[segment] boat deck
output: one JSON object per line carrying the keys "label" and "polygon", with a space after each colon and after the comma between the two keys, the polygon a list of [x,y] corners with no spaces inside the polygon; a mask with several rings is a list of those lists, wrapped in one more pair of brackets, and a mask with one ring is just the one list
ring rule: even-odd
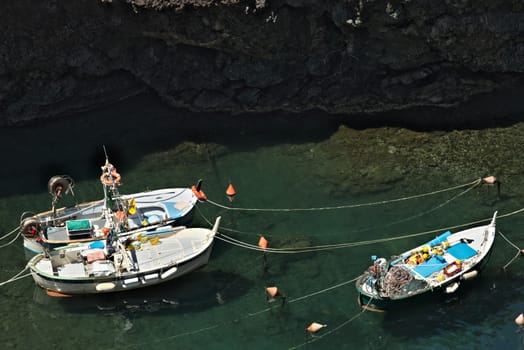
{"label": "boat deck", "polygon": [[[35,264],[37,269],[49,275],[64,277],[84,277],[105,275],[144,272],[155,270],[183,262],[199,254],[210,244],[214,237],[208,229],[194,228],[187,229],[171,228],[166,234],[165,230],[158,230],[158,235],[152,234],[135,239],[125,248],[121,242],[120,244],[123,249],[118,250],[111,258],[106,255],[106,247],[95,247],[91,244],[84,244],[53,252],[49,258],[43,258]],[[106,244],[99,240],[98,244]]]}

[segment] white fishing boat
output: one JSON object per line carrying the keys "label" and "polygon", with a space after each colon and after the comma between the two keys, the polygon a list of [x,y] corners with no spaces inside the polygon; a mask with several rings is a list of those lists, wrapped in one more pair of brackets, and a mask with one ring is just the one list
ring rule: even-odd
{"label": "white fishing boat", "polygon": [[449,293],[455,292],[463,281],[477,276],[482,263],[488,257],[494,242],[496,227],[496,218],[497,212],[495,212],[491,221],[488,225],[475,227],[454,233],[448,231],[438,236],[432,240],[388,260],[384,258],[374,259],[374,263],[356,280],[356,288],[359,294],[359,302],[362,307],[371,310],[385,310],[393,307],[402,301],[432,291],[440,290]]}
{"label": "white fishing boat", "polygon": [[102,293],[124,291],[159,284],[181,276],[195,270],[208,263],[220,221],[218,216],[212,229],[198,228],[173,227],[169,225],[162,225],[149,230],[143,230],[124,237],[116,235],[113,227],[105,240],[96,241],[88,243],[76,243],[38,254],[29,261],[28,266],[36,283],[54,296]]}
{"label": "white fishing boat", "polygon": [[22,215],[20,229],[26,250],[35,253],[42,252],[44,247],[54,248],[72,243],[85,242],[102,239],[106,236],[103,232],[108,230],[107,213],[113,213],[118,221],[117,233],[129,235],[142,228],[169,224],[173,226],[188,225],[192,222],[195,205],[198,200],[205,200],[205,194],[200,190],[201,182],[191,188],[167,188],[124,195],[119,194],[118,188],[121,183],[121,177],[114,166],[107,162],[102,168],[100,180],[103,187],[104,198],[96,201],[78,204],[68,207],[56,209],[56,205],[63,195],[69,193],[73,195],[74,181],[67,175],[54,176],[49,180],[48,189],[52,197],[52,210],[36,214],[27,212]]}

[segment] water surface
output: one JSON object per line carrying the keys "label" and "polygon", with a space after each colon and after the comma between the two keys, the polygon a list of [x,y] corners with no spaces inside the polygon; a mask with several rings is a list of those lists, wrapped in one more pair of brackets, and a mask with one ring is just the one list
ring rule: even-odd
{"label": "water surface", "polygon": [[[216,204],[261,210],[228,210],[210,203],[200,203],[194,224],[205,226],[218,215],[223,215],[221,233],[255,246],[262,234],[273,248],[304,247],[385,239],[380,243],[298,254],[263,254],[218,240],[208,265],[193,274],[156,287],[124,293],[56,299],[47,296],[29,277],[0,287],[1,341],[5,348],[47,348],[66,349],[79,346],[113,349],[133,348],[164,349],[298,348],[355,349],[489,349],[501,347],[523,348],[523,334],[518,332],[513,319],[524,310],[522,259],[518,259],[504,271],[500,269],[518,252],[499,237],[482,276],[463,285],[455,295],[434,294],[397,311],[380,314],[360,311],[353,281],[369,264],[371,255],[388,257],[429,239],[451,226],[489,220],[496,209],[499,213],[498,229],[516,245],[524,248],[524,214],[509,215],[523,206],[523,180],[522,140],[524,124],[515,123],[494,129],[425,132],[393,127],[356,128],[338,118],[313,113],[301,116],[280,114],[251,116],[204,115],[169,109],[151,97],[139,97],[107,108],[21,128],[0,130],[4,164],[0,171],[0,230],[5,234],[17,226],[21,212],[48,210],[51,200],[46,188],[48,177],[65,173],[76,179],[75,194],[79,202],[100,198],[99,170],[104,161],[102,145],[107,147],[111,161],[123,176],[122,194],[164,187],[190,186],[203,178],[206,195]],[[24,268],[26,259],[20,240],[1,250],[0,278],[3,282]],[[340,209],[269,211],[265,209],[322,208],[386,201],[461,186],[456,189],[414,199],[381,204]],[[487,186],[472,188],[467,185],[485,175],[497,175],[502,182],[502,194]],[[267,302],[264,288],[276,284],[287,296],[285,304]],[[304,331],[311,321],[328,325],[313,337]],[[224,192],[231,181],[238,192],[233,203],[229,203]],[[429,232],[416,238],[393,240],[398,236]]]}

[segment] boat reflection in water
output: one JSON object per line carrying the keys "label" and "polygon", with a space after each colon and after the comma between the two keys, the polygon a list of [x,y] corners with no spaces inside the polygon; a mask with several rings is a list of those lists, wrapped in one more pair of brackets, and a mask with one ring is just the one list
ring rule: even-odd
{"label": "boat reflection in water", "polygon": [[172,281],[142,289],[137,289],[123,292],[86,295],[80,295],[68,297],[50,298],[42,288],[36,286],[33,295],[33,300],[37,303],[46,307],[57,307],[62,308],[68,312],[93,313],[101,312],[144,313],[161,313],[167,311],[171,312],[175,310],[181,312],[201,312],[211,308],[227,304],[230,301],[242,297],[253,285],[252,281],[233,273],[217,271],[210,272],[196,271]]}

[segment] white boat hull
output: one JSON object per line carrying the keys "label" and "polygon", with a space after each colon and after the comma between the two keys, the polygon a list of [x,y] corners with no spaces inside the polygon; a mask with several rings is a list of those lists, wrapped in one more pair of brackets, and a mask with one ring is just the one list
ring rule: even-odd
{"label": "white boat hull", "polygon": [[[51,278],[38,272],[32,271],[32,276],[36,284],[45,289],[68,295],[89,294],[94,294],[124,291],[150,286],[166,282],[182,276],[195,270],[207,264],[209,260],[212,250],[212,244],[204,252],[193,259],[185,262],[180,265],[167,266],[164,268],[144,273],[124,275],[117,277],[102,277],[87,279],[67,279],[63,280],[55,278]],[[173,269],[176,269],[173,273],[165,274]]]}
{"label": "white boat hull", "polygon": [[221,219],[217,218],[213,229],[195,228],[179,228],[165,227],[149,233],[128,237],[123,244],[120,238],[118,245],[119,249],[113,253],[108,253],[107,244],[103,249],[89,244],[68,247],[53,251],[47,254],[41,253],[31,259],[28,264],[36,284],[47,290],[68,295],[116,292],[140,288],[166,282],[191,272],[207,264],[210,257],[216,233]]}
{"label": "white boat hull", "polygon": [[[104,206],[104,200],[93,202],[80,204],[74,207],[58,209],[55,214],[60,218],[58,225],[50,224],[56,219],[51,211],[40,213],[33,216],[40,221],[46,232],[42,242],[50,249],[73,243],[87,242],[103,238],[102,229],[106,223],[103,212]],[[173,226],[189,225],[193,221],[194,208],[198,200],[190,188],[167,188],[157,190],[137,193],[122,196],[123,200],[135,199],[138,213],[132,216],[128,216],[129,231],[137,230],[143,227],[145,217],[150,219],[147,225],[157,224],[161,221],[170,220]],[[92,223],[93,229],[89,234],[79,236],[75,238],[69,235],[65,227],[67,220],[88,220]],[[24,247],[30,254],[37,254],[43,252],[43,245],[37,241],[37,236],[22,235]]]}

